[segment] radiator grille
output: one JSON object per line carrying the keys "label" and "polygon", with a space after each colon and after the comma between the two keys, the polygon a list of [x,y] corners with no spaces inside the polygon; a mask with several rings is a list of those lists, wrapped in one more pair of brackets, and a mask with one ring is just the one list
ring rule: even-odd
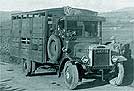
{"label": "radiator grille", "polygon": [[97,49],[93,50],[93,66],[106,66],[110,65],[110,60],[109,62],[110,58],[110,54],[109,56],[110,50],[108,49]]}

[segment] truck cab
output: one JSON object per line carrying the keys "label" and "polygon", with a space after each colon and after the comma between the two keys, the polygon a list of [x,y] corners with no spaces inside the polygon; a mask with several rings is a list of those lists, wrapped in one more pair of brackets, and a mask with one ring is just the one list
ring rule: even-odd
{"label": "truck cab", "polygon": [[[102,42],[102,22],[105,21],[105,18],[97,16],[90,16],[75,15],[71,16],[65,16],[59,19],[58,19],[57,23],[57,27],[53,34],[59,37],[62,45],[62,51],[60,51],[64,53],[58,55],[64,55],[65,51],[68,56],[74,58],[83,58],[81,57],[86,56],[89,54],[87,53],[89,50],[89,46],[96,45],[100,45]],[[51,46],[50,50],[55,48],[51,48],[56,46],[52,46],[50,44],[47,46]],[[54,59],[52,60],[57,60],[58,58]],[[57,57],[57,53],[55,53],[56,55]],[[55,51],[53,50],[52,50],[53,52]],[[51,51],[50,53],[52,53]]]}

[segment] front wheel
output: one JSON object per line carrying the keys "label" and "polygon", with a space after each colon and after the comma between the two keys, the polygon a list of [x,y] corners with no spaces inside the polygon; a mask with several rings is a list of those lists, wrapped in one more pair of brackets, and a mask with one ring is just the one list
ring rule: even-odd
{"label": "front wheel", "polygon": [[124,77],[124,70],[123,63],[117,63],[117,69],[116,67],[117,72],[114,73],[117,75],[117,76],[108,82],[112,85],[118,86],[121,85]]}
{"label": "front wheel", "polygon": [[79,78],[78,70],[76,66],[77,65],[72,65],[72,63],[68,61],[68,62],[65,63],[65,66],[63,71],[65,72],[63,72],[64,76],[64,81],[66,85],[69,89],[75,89],[77,87]]}

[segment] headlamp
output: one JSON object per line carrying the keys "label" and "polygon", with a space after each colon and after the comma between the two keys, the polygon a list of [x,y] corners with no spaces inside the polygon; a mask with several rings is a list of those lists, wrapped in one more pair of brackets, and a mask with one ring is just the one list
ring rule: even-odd
{"label": "headlamp", "polygon": [[114,56],[112,56],[112,62],[117,62],[118,61],[118,57]]}

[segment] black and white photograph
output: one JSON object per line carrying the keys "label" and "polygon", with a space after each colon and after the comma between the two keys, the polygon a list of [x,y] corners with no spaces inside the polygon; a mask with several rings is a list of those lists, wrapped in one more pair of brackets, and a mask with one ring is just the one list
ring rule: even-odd
{"label": "black and white photograph", "polygon": [[0,0],[0,91],[134,91],[134,0]]}

